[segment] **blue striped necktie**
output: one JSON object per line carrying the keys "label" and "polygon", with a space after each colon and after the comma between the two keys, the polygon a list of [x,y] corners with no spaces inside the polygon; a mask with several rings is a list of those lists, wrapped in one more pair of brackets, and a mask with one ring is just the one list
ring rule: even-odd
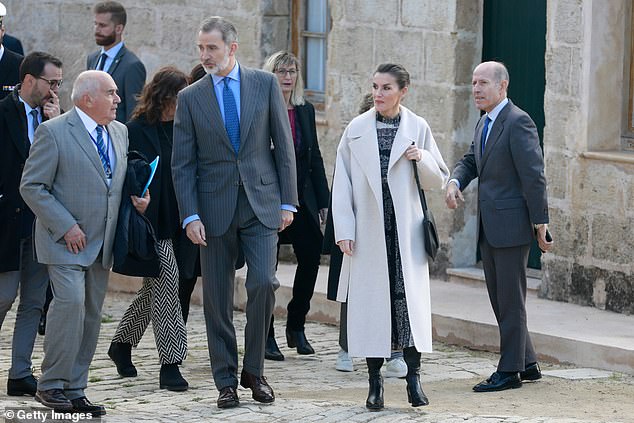
{"label": "blue striped necktie", "polygon": [[232,146],[237,155],[240,145],[240,130],[239,119],[235,99],[233,94],[229,87],[229,78],[225,77],[223,80],[224,84],[223,91],[223,100],[225,119],[225,127]]}
{"label": "blue striped necktie", "polygon": [[97,136],[95,144],[96,144],[102,165],[107,178],[109,179],[112,177],[112,173],[111,169],[110,162],[106,149],[103,138],[103,128],[100,124],[96,128]]}
{"label": "blue striped necktie", "polygon": [[489,126],[491,119],[487,116],[486,116],[482,132],[481,141],[481,154],[484,155],[485,148]]}

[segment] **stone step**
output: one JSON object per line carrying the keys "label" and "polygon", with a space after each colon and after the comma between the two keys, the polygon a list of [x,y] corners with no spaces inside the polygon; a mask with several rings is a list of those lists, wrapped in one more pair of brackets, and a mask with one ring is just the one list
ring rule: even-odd
{"label": "stone step", "polygon": [[[478,266],[469,266],[471,267],[449,268],[446,271],[449,281],[455,283],[460,283],[471,286],[477,286],[484,287],[485,281],[484,270]],[[541,270],[527,268],[527,291],[531,294],[535,294],[539,292],[541,284]]]}

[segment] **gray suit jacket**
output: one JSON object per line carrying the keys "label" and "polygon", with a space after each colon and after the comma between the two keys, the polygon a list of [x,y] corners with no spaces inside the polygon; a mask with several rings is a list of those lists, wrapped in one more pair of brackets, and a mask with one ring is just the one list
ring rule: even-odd
{"label": "gray suit jacket", "polygon": [[[144,86],[146,78],[146,70],[143,64],[133,52],[127,49],[124,44],[114,59],[111,65],[107,71],[112,77],[116,84],[118,89],[118,95],[122,99],[117,109],[116,120],[122,123],[126,123],[129,119],[137,103],[136,96],[140,94]],[[100,50],[99,50],[87,56],[87,70],[95,70],[100,56]]]}
{"label": "gray suit jacket", "polygon": [[[110,188],[108,187],[102,164],[95,146],[74,108],[59,117],[43,123],[38,127],[30,153],[25,165],[19,192],[36,216],[35,241],[38,261],[47,264],[76,264],[84,266],[92,265],[103,247],[102,265],[107,269],[112,266],[112,248],[126,170],[128,141],[126,126],[114,121],[107,126],[116,156],[116,163]],[[67,250],[63,236],[76,222],[86,235],[87,244],[84,250],[77,254],[72,254]]]}
{"label": "gray suit jacket", "polygon": [[455,168],[452,177],[458,180],[463,191],[474,178],[479,177],[478,194],[478,207],[479,219],[488,241],[493,247],[502,248],[529,244],[534,236],[532,224],[548,223],[548,206],[543,157],[535,124],[527,113],[516,106],[509,100],[508,104],[503,108],[491,128],[483,156],[481,152],[481,138],[484,122],[484,117],[477,124],[473,141],[469,150]]}
{"label": "gray suit jacket", "polygon": [[207,76],[179,93],[174,126],[174,147],[172,159],[172,172],[181,220],[197,213],[205,226],[207,235],[219,236],[225,233],[233,218],[237,202],[239,185],[243,185],[251,207],[261,223],[270,228],[278,228],[281,222],[280,213],[281,204],[297,205],[298,201],[295,156],[286,107],[277,81],[273,74],[240,66],[240,105],[240,148],[237,156],[229,140],[215,94],[211,77]]}

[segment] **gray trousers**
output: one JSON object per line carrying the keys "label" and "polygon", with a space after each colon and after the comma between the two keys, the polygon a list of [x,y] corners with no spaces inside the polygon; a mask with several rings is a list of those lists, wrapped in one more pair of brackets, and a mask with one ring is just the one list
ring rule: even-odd
{"label": "gray trousers", "polygon": [[26,377],[32,374],[32,363],[31,358],[40,318],[45,300],[48,281],[48,275],[46,266],[34,261],[32,237],[20,240],[20,270],[0,273],[0,329],[6,316],[17,296],[19,287],[20,295],[20,301],[17,309],[12,344],[12,363],[9,372],[9,379],[18,379]]}
{"label": "gray trousers", "polygon": [[84,396],[84,390],[87,386],[89,367],[95,352],[101,325],[101,311],[108,284],[109,271],[103,269],[100,255],[92,266],[86,267],[78,265],[47,265],[54,297],[50,305],[47,317],[47,325],[44,343],[44,358],[42,364],[42,374],[38,383],[38,390],[63,389],[67,399],[75,399]]}
{"label": "gray trousers", "polygon": [[257,376],[263,376],[265,343],[270,320],[275,302],[274,292],[280,284],[275,277],[275,271],[278,235],[277,230],[268,228],[259,221],[248,202],[245,192],[240,188],[235,215],[226,233],[218,237],[207,237],[207,247],[201,247],[201,267],[203,283],[203,301],[209,351],[214,382],[218,390],[228,386],[237,387],[238,352],[235,329],[233,323],[233,304],[235,265],[240,246],[243,251],[248,269],[246,282],[247,300],[246,310],[245,345],[243,363],[244,370]]}
{"label": "gray trousers", "polygon": [[537,358],[532,344],[527,326],[527,321],[525,304],[526,300],[526,270],[530,248],[530,244],[508,248],[495,248],[488,243],[484,232],[481,228],[479,243],[489,298],[498,324],[500,336],[500,358],[497,370],[507,372],[516,372],[525,370],[526,365],[536,362]]}

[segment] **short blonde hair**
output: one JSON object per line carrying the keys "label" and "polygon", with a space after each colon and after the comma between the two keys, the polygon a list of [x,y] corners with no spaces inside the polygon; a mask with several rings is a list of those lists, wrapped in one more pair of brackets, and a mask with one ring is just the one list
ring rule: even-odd
{"label": "short blonde hair", "polygon": [[296,81],[291,93],[290,104],[294,106],[304,105],[305,103],[303,81],[299,60],[291,53],[287,51],[278,51],[267,58],[263,67],[264,70],[273,73],[278,70],[281,66],[288,65],[294,65],[297,70],[297,76]]}

